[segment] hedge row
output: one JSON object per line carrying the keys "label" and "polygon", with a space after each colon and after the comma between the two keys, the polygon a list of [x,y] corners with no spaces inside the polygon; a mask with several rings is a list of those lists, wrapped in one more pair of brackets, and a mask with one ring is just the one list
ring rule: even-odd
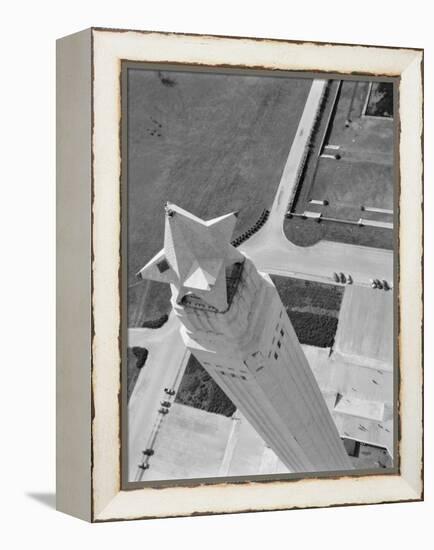
{"label": "hedge row", "polygon": [[168,314],[163,314],[163,315],[156,319],[152,320],[147,320],[142,323],[142,328],[148,328],[155,329],[159,328],[165,324],[167,322],[168,318]]}
{"label": "hedge row", "polygon": [[256,223],[253,226],[231,242],[232,246],[237,247],[240,245],[256,232],[264,225],[268,218],[270,213],[269,209],[264,209]]}

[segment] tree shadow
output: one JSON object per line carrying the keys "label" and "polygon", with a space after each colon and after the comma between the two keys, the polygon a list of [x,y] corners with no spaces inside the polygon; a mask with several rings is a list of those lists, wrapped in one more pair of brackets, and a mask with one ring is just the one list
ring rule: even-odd
{"label": "tree shadow", "polygon": [[46,506],[52,509],[56,509],[56,494],[53,492],[45,492],[47,493],[39,492],[29,492],[31,493],[26,493],[27,496],[35,500],[41,504]]}

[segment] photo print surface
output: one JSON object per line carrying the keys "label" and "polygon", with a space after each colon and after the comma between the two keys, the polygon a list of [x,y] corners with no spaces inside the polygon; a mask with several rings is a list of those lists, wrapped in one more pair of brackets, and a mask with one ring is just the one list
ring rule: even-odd
{"label": "photo print surface", "polygon": [[396,396],[394,318],[394,268],[396,184],[395,124],[396,87],[393,81],[342,79],[270,73],[200,70],[124,62],[122,70],[122,148],[124,313],[123,366],[123,463],[125,484],[185,480],[252,479],[337,473],[356,474],[391,471],[396,465]]}

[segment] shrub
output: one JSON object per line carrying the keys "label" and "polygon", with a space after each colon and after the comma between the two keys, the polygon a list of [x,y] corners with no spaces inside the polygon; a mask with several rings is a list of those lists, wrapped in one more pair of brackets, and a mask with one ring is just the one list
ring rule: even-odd
{"label": "shrub", "polygon": [[146,348],[138,347],[133,347],[132,350],[136,358],[136,365],[135,365],[137,369],[141,369],[144,365],[146,361],[148,355],[148,351]]}
{"label": "shrub", "polygon": [[224,415],[230,417],[235,411],[236,407],[216,383],[209,375],[193,355],[191,355],[188,363],[176,397],[177,402],[210,412]]}
{"label": "shrub", "polygon": [[287,310],[289,316],[300,343],[320,347],[331,347],[334,341],[334,337],[336,333],[338,321],[336,318],[325,315],[314,314],[309,312],[300,312]]}
{"label": "shrub", "polygon": [[167,322],[168,318],[168,313],[164,314],[160,317],[154,320],[148,320],[143,322],[142,324],[142,328],[148,328],[155,329],[159,328],[165,324]]}

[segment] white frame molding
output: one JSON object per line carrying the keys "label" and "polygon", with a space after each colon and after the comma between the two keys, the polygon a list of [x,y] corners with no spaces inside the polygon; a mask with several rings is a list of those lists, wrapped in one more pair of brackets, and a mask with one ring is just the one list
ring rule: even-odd
{"label": "white frame molding", "polygon": [[[283,41],[101,29],[89,29],[91,40],[93,117],[92,150],[92,321],[93,329],[91,370],[93,414],[91,435],[92,455],[88,460],[91,468],[90,504],[90,512],[70,512],[92,521],[101,521],[216,513],[420,500],[423,496],[422,325],[422,177],[423,93],[422,84],[423,54],[422,50],[290,42]],[[125,491],[121,490],[119,397],[120,391],[120,297],[119,292],[120,252],[120,187],[121,165],[119,127],[121,111],[120,94],[121,60],[270,69],[400,77],[400,115],[399,282],[400,429],[399,434],[400,473],[396,474],[264,482],[206,484],[190,487],[145,488]],[[65,430],[66,422],[58,428]]]}

